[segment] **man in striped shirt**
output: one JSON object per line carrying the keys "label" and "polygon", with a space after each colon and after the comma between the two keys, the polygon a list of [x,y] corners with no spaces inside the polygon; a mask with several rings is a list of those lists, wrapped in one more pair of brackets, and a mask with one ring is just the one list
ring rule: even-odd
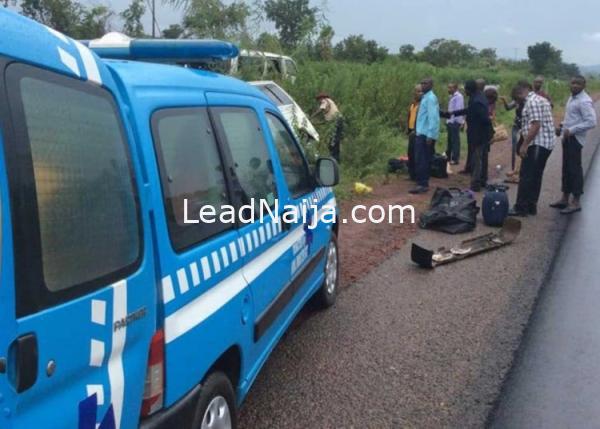
{"label": "man in striped shirt", "polygon": [[537,204],[540,194],[544,170],[548,159],[554,147],[556,138],[551,105],[547,99],[536,94],[529,83],[523,82],[518,85],[515,95],[518,101],[523,99],[524,105],[522,116],[522,130],[523,142],[519,149],[519,154],[522,159],[518,192],[516,203],[509,213],[510,216],[524,216],[537,214]]}

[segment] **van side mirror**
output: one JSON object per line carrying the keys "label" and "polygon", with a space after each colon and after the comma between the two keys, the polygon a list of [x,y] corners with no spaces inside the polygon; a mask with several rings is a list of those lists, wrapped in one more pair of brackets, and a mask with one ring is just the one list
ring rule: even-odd
{"label": "van side mirror", "polygon": [[317,182],[320,186],[327,187],[331,187],[336,186],[339,182],[339,168],[338,164],[336,160],[332,158],[327,157],[325,158],[319,158],[316,163],[315,173],[315,177]]}

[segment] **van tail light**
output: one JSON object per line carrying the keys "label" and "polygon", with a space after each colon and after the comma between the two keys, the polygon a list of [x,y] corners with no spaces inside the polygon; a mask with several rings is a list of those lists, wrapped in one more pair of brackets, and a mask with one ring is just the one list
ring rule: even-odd
{"label": "van tail light", "polygon": [[160,330],[155,333],[152,339],[150,347],[147,371],[145,382],[145,387],[141,411],[141,417],[147,417],[155,413],[163,407],[164,399],[164,331]]}

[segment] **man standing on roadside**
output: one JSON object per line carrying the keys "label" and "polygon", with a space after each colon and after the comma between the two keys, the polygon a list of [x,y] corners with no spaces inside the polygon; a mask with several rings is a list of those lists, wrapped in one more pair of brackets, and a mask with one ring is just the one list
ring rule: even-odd
{"label": "man standing on roadside", "polygon": [[522,116],[522,131],[523,141],[519,149],[519,154],[522,160],[516,205],[509,211],[509,216],[523,217],[537,214],[537,204],[541,189],[543,175],[547,160],[555,146],[555,131],[551,106],[547,99],[536,94],[528,83],[520,83],[515,94],[518,101],[525,101]]}
{"label": "man standing on roadside", "polygon": [[490,142],[492,125],[489,113],[488,102],[476,81],[472,80],[468,80],[465,84],[465,91],[469,99],[467,108],[460,111],[454,111],[442,113],[442,116],[449,117],[452,115],[466,115],[467,129],[467,137],[468,143],[471,149],[471,190],[475,192],[479,192],[487,176],[483,171],[484,166],[487,166],[488,147]]}
{"label": "man standing on roadside", "polygon": [[549,102],[551,107],[553,108],[554,106],[552,100],[550,96],[543,88],[545,81],[544,77],[540,75],[534,79],[533,84],[533,89],[535,93],[536,94],[544,98]]}
{"label": "man standing on roadside", "polygon": [[[446,154],[451,165],[458,165],[460,158],[460,131],[464,124],[464,116],[458,116],[452,115],[446,122],[448,137],[448,142]],[[448,104],[448,112],[464,110],[464,98],[458,89],[458,84],[453,82],[448,85],[448,93],[450,97]]]}
{"label": "man standing on roadside", "polygon": [[[469,134],[467,131],[467,147],[468,151],[465,166],[463,170],[459,171],[459,174],[468,175],[472,175],[473,165],[473,146],[469,140]],[[475,79],[476,90],[483,94],[486,84],[486,80],[482,78]]]}
{"label": "man standing on roadside", "polygon": [[[597,118],[592,99],[585,91],[586,79],[582,76],[576,76],[571,81],[570,88],[572,94],[567,103],[564,121],[562,125],[562,141],[563,153],[562,176],[562,187],[563,197],[557,202],[550,206],[554,208],[561,209],[561,213],[567,215],[581,211],[580,197],[583,193],[584,182],[581,155],[587,132],[597,126]],[[557,135],[561,135],[561,129],[557,129]],[[572,194],[572,202],[568,200]]]}
{"label": "man standing on roadside", "polygon": [[421,99],[423,95],[421,85],[417,84],[414,89],[414,95],[413,102],[409,105],[406,130],[408,137],[408,170],[410,179],[414,181],[416,180],[415,157],[416,129],[417,116]]}
{"label": "man standing on roadside", "polygon": [[417,186],[408,192],[412,194],[421,194],[429,191],[429,181],[432,155],[434,151],[434,146],[439,137],[439,125],[440,121],[439,104],[438,100],[433,91],[433,81],[430,77],[422,80],[421,87],[423,94],[419,107],[416,124],[415,158],[416,164],[416,174]]}
{"label": "man standing on roadside", "polygon": [[330,155],[339,163],[341,161],[340,154],[340,148],[344,130],[344,119],[337,105],[329,95],[325,93],[320,93],[315,97],[319,105],[317,110],[311,117],[311,119],[322,113],[322,115],[326,123],[333,124],[329,146]]}

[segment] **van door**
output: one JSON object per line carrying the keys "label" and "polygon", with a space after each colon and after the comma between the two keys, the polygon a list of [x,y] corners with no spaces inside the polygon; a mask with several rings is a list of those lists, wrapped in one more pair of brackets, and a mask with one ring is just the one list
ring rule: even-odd
{"label": "van door", "polygon": [[[234,172],[234,178],[240,189],[241,202],[249,208],[243,211],[244,218],[238,228],[245,247],[245,257],[244,276],[251,286],[255,313],[254,339],[257,343],[274,320],[278,312],[272,310],[277,297],[289,281],[290,250],[296,238],[302,235],[302,231],[291,232],[283,223],[271,218],[270,213],[279,220],[286,208],[278,203],[281,196],[276,179],[273,162],[274,155],[265,140],[263,130],[257,112],[249,107],[232,107],[211,107],[211,115],[220,138],[229,150]],[[264,217],[261,222],[261,210]]]}
{"label": "van door", "polygon": [[154,332],[156,292],[149,234],[146,229],[147,215],[142,209],[144,201],[137,188],[139,165],[131,156],[132,152],[118,106],[109,90],[114,84],[107,82],[102,86],[24,64],[12,63],[5,67],[0,95],[8,101],[9,111],[3,110],[3,123],[13,129],[2,142],[10,199],[3,188],[2,282],[0,289],[0,307],[15,308],[8,321],[6,312],[1,310],[0,356],[7,356],[6,371],[0,375],[0,389],[6,390],[7,383],[14,399],[2,404],[0,427],[17,429],[50,428],[132,428],[138,425],[150,340]]}

